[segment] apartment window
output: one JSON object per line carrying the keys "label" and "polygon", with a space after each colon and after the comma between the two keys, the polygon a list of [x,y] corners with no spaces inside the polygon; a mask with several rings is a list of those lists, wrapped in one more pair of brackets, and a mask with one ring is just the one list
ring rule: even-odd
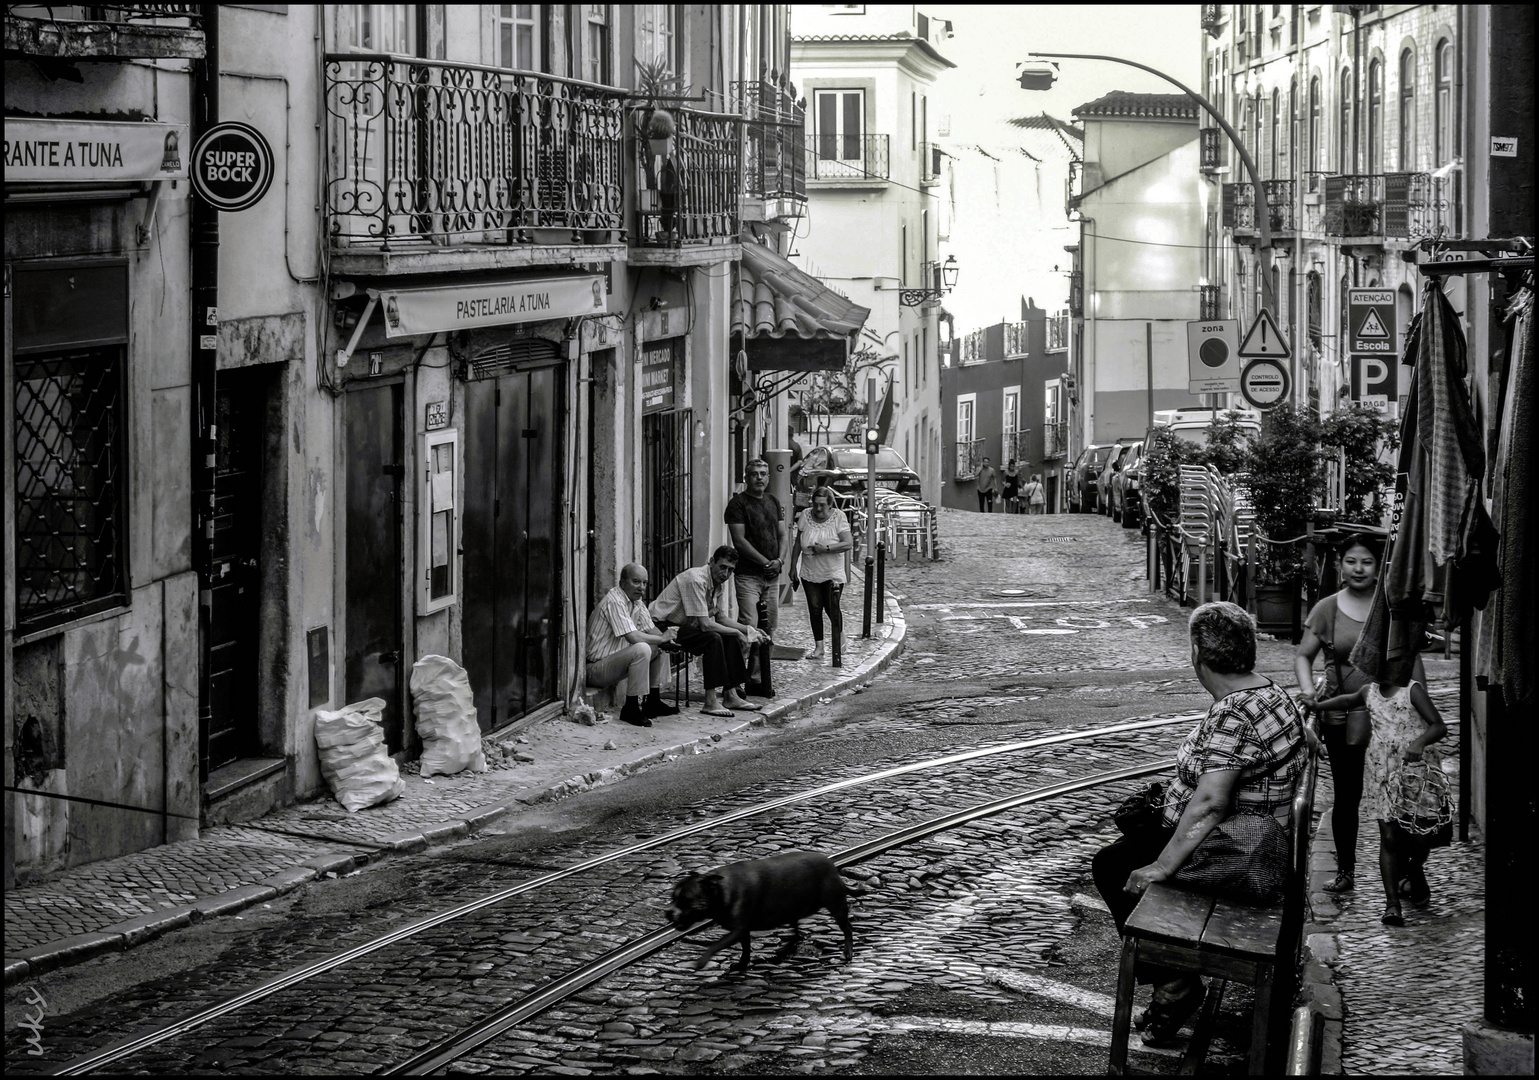
{"label": "apartment window", "polygon": [[1012,436],[1020,430],[1020,387],[1012,387],[1003,390],[1003,425],[1002,430],[1007,439]]}
{"label": "apartment window", "polygon": [[1383,64],[1377,57],[1369,65],[1368,101],[1367,120],[1367,170],[1371,175],[1383,172]]}
{"label": "apartment window", "polygon": [[1436,87],[1434,124],[1435,156],[1434,167],[1440,167],[1453,158],[1453,118],[1452,85],[1453,51],[1449,39],[1439,39],[1435,52],[1435,71]]}
{"label": "apartment window", "polygon": [[585,30],[584,51],[587,79],[592,82],[611,85],[614,80],[612,68],[611,18],[609,5],[585,5]]}
{"label": "apartment window", "polygon": [[908,342],[904,339],[903,346],[903,387],[905,391],[908,389],[910,381],[910,354]]}
{"label": "apartment window", "polygon": [[669,71],[676,74],[680,73],[676,48],[675,6],[670,4],[644,4],[635,6],[636,34],[636,57],[648,63],[660,59],[666,61]]}
{"label": "apartment window", "polygon": [[418,56],[417,21],[416,5],[404,4],[367,4],[363,5],[350,5],[341,9],[349,43],[362,51]]}
{"label": "apartment window", "polygon": [[917,92],[911,92],[911,149],[917,149],[918,143],[918,138],[917,134],[918,126],[918,99]]}
{"label": "apartment window", "polygon": [[921,386],[927,385],[928,359],[928,335],[926,331],[921,331],[919,342],[920,351],[919,356],[919,369]]}
{"label": "apartment window", "polygon": [[908,264],[907,226],[905,224],[900,227],[900,284],[906,288],[908,284],[907,272]]}
{"label": "apartment window", "polygon": [[974,438],[975,395],[970,394],[957,398],[957,439],[959,443],[971,443]]}
{"label": "apartment window", "polygon": [[818,152],[820,160],[859,163],[863,161],[864,108],[864,90],[816,90],[815,94]]}
{"label": "apartment window", "polygon": [[497,64],[502,67],[531,71],[537,70],[540,56],[540,29],[537,5],[495,5],[492,16],[497,44]]}
{"label": "apartment window", "polygon": [[1297,78],[1290,80],[1290,88],[1288,98],[1288,111],[1285,149],[1285,170],[1292,174],[1292,156],[1296,154],[1300,140],[1298,102],[1298,87]]}
{"label": "apartment window", "polygon": [[1340,111],[1338,137],[1337,171],[1344,174],[1350,172],[1353,166],[1351,149],[1352,143],[1353,91],[1351,70],[1343,70],[1340,77]]}
{"label": "apartment window", "polygon": [[1280,91],[1273,89],[1271,103],[1270,162],[1269,178],[1276,179],[1279,175],[1279,153],[1281,142],[1282,121]]}
{"label": "apartment window", "polygon": [[1415,111],[1415,53],[1410,47],[1401,52],[1399,67],[1399,170],[1408,172],[1415,169],[1416,116]]}
{"label": "apartment window", "polygon": [[1307,159],[1307,168],[1311,171],[1319,170],[1320,131],[1322,116],[1320,78],[1314,77],[1310,81],[1309,121]]}

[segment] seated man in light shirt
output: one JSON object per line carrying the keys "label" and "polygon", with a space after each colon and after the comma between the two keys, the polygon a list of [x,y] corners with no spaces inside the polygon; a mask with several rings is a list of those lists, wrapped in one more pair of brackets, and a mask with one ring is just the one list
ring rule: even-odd
{"label": "seated man in light shirt", "polygon": [[[655,625],[642,599],[650,581],[646,568],[633,563],[622,568],[618,585],[602,598],[588,621],[586,683],[601,690],[626,680],[626,697],[619,719],[634,726],[651,726],[654,717],[677,715],[679,708],[666,705],[659,695],[666,664],[664,648],[678,637],[676,629],[661,630]],[[644,705],[641,698],[645,691],[647,695]]]}
{"label": "seated man in light shirt", "polygon": [[673,579],[650,605],[650,612],[657,625],[678,627],[677,644],[687,652],[703,657],[705,689],[704,715],[732,716],[731,710],[759,711],[761,706],[747,702],[738,691],[746,679],[742,645],[768,640],[768,635],[732,617],[729,584],[739,555],[731,545],[717,548],[707,566],[688,568]]}

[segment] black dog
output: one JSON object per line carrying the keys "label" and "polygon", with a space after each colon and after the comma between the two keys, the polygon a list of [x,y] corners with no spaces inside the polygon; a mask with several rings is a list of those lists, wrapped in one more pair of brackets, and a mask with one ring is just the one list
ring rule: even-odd
{"label": "black dog", "polygon": [[742,942],[742,956],[736,970],[747,971],[750,955],[750,932],[791,925],[794,941],[800,938],[799,920],[826,908],[843,931],[845,960],[852,959],[852,930],[848,915],[846,888],[833,861],[816,852],[792,852],[767,858],[735,863],[705,874],[689,874],[675,885],[666,918],[678,930],[708,917],[730,932],[709,947],[696,966],[701,967],[712,955],[731,944]]}

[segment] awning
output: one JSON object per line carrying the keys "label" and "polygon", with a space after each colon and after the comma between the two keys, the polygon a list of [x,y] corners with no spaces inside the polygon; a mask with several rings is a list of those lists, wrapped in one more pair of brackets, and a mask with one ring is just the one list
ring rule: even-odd
{"label": "awning", "polygon": [[743,239],[737,294],[732,307],[732,334],[742,336],[750,370],[840,370],[870,311],[846,299],[747,234]]}

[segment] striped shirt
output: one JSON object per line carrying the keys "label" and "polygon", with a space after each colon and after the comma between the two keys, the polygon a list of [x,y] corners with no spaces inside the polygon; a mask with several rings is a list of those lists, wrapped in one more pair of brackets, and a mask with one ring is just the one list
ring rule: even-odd
{"label": "striped shirt", "polygon": [[671,581],[651,604],[650,612],[655,622],[664,622],[674,625],[683,625],[685,618],[691,616],[716,619],[723,622],[733,621],[728,600],[722,595],[735,590],[722,587],[733,582],[731,575],[721,586],[713,583],[709,564],[684,570]]}
{"label": "striped shirt", "polygon": [[[1236,691],[1215,702],[1193,732],[1181,744],[1176,753],[1177,776],[1167,788],[1163,813],[1165,825],[1176,826],[1203,774],[1217,771],[1240,770],[1234,793],[1234,812],[1267,813],[1286,818],[1309,755],[1303,751],[1303,722],[1295,704],[1284,690],[1271,683],[1263,687]],[[1286,762],[1266,776],[1259,775],[1282,760]]]}
{"label": "striped shirt", "polygon": [[624,650],[630,646],[624,635],[637,631],[654,634],[658,632],[645,604],[639,600],[631,601],[619,586],[615,586],[602,598],[588,621],[587,656],[589,661],[599,661]]}

